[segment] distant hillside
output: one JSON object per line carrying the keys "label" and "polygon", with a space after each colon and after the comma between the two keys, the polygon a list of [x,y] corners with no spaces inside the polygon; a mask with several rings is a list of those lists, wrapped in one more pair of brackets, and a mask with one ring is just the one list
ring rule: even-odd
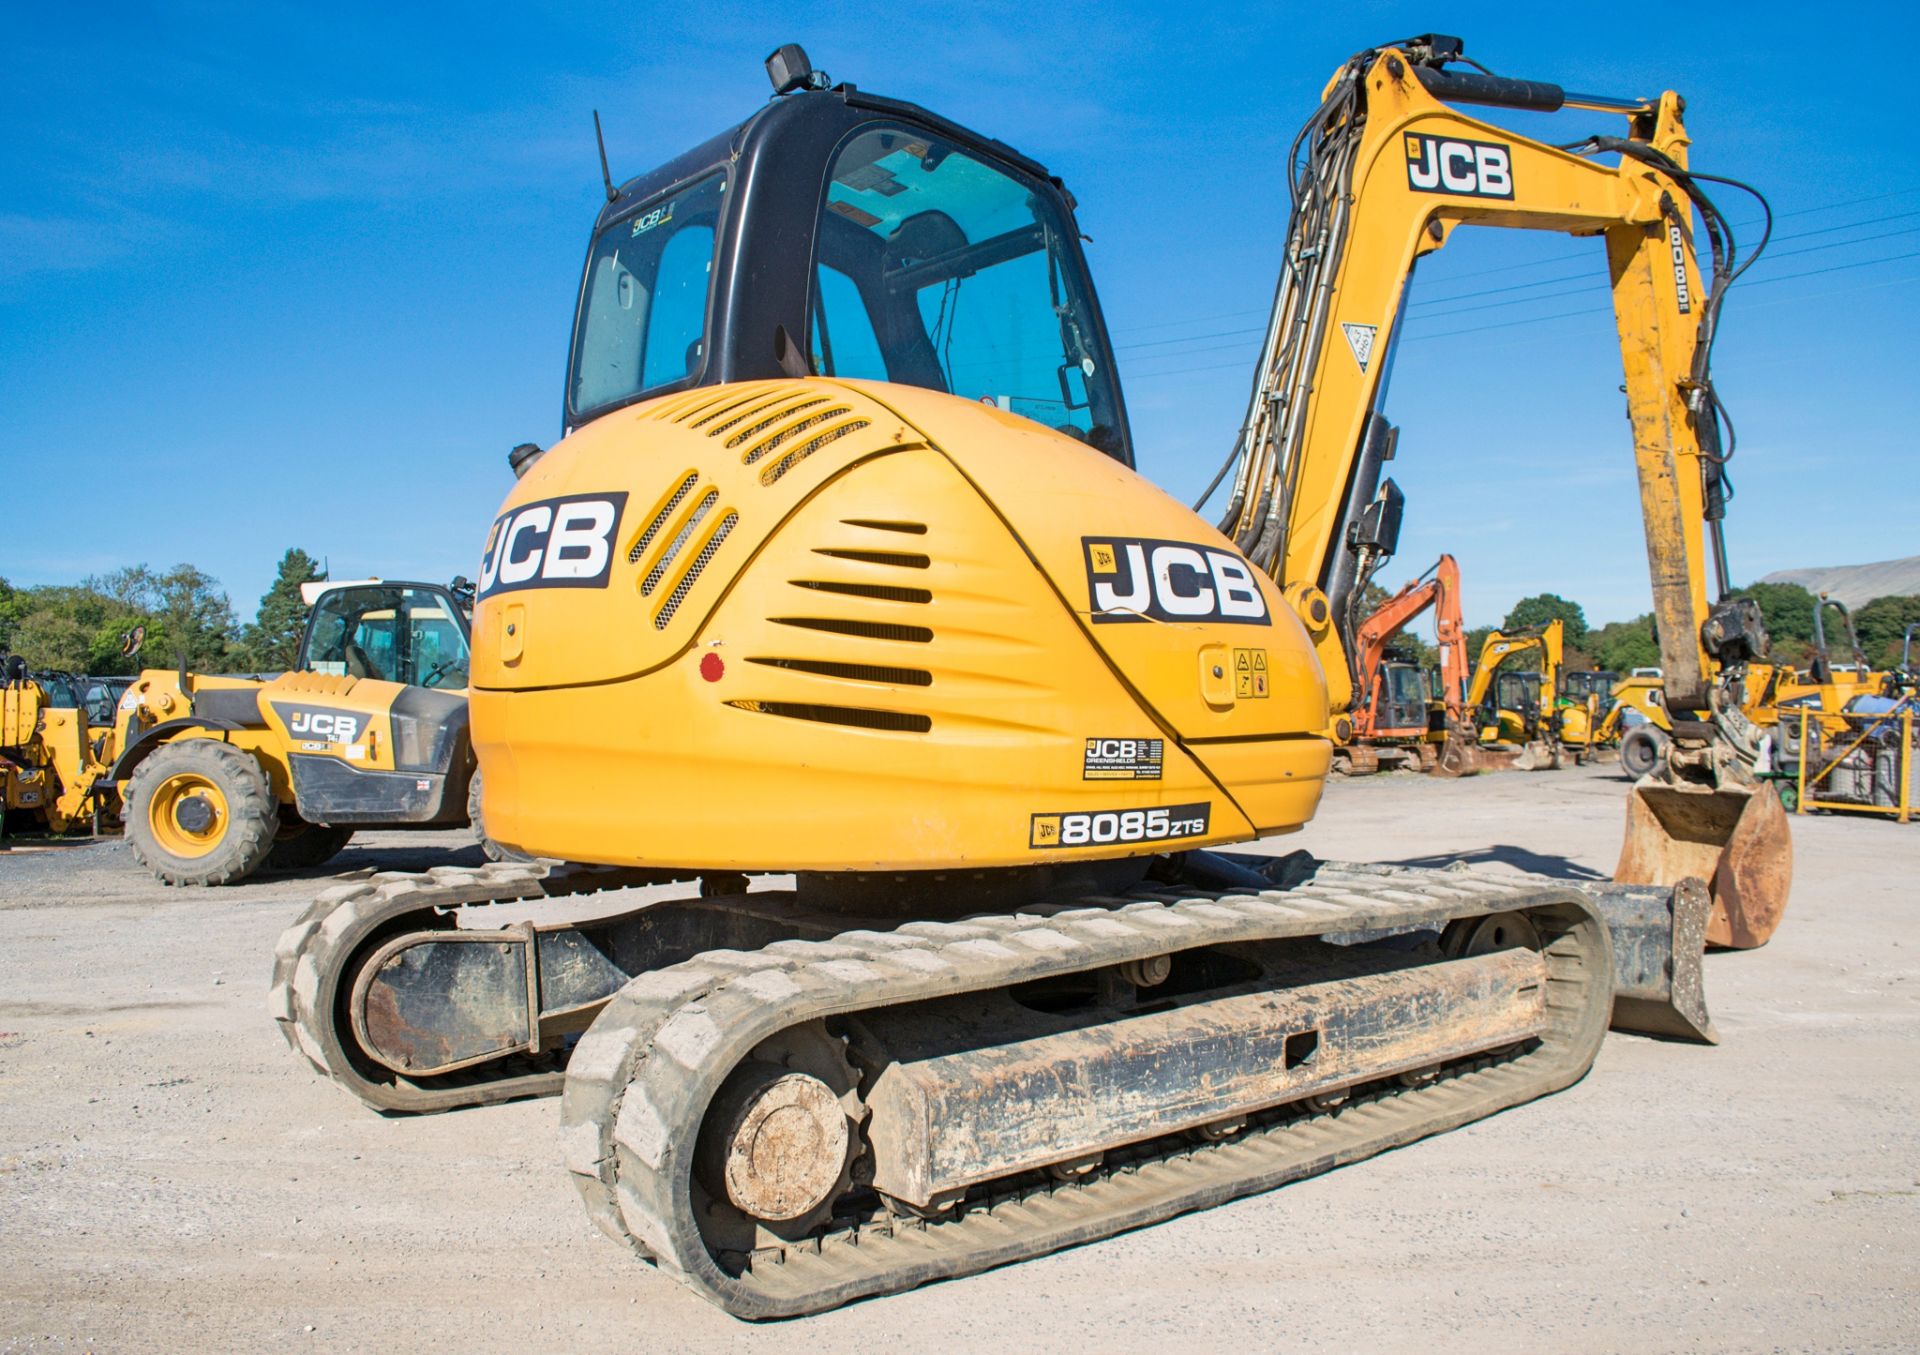
{"label": "distant hillside", "polygon": [[1920,595],[1920,555],[1901,559],[1867,564],[1782,570],[1764,576],[1762,582],[1798,584],[1816,593],[1824,592],[1853,610],[1878,597],[1889,596]]}

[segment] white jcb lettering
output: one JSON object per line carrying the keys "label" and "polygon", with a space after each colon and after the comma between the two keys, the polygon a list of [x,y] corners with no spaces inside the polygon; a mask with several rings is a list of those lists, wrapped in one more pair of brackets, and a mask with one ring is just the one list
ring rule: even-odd
{"label": "white jcb lettering", "polygon": [[1264,604],[1250,568],[1242,559],[1224,552],[1210,551],[1208,557],[1215,586],[1218,592],[1220,612],[1226,616],[1260,617],[1265,614]]}
{"label": "white jcb lettering", "polygon": [[531,531],[536,542],[543,542],[552,521],[552,509],[545,504],[533,506],[523,511],[506,531],[499,547],[501,559],[498,569],[499,580],[504,584],[522,583],[532,578],[539,572],[544,552],[538,543],[522,555],[517,555],[520,539]]}
{"label": "white jcb lettering", "polygon": [[1144,613],[1150,605],[1151,595],[1144,548],[1139,544],[1126,544],[1123,549],[1127,566],[1126,575],[1130,588],[1125,594],[1104,579],[1096,579],[1094,587],[1094,604],[1096,610],[1106,612],[1127,612]]}
{"label": "white jcb lettering", "polygon": [[615,518],[613,505],[602,499],[562,504],[554,518],[546,549],[546,562],[542,578],[595,578],[607,567],[610,553],[609,538]]}
{"label": "white jcb lettering", "polygon": [[1510,158],[1507,148],[1490,145],[1481,145],[1475,148],[1474,157],[1480,193],[1493,196],[1511,196],[1513,190]]}
{"label": "white jcb lettering", "polygon": [[1510,146],[1460,139],[1443,139],[1410,133],[1405,143],[1408,183],[1411,190],[1513,199],[1515,176]]}
{"label": "white jcb lettering", "polygon": [[360,728],[359,718],[353,715],[321,711],[298,711],[293,714],[288,723],[289,731],[296,736],[306,736],[319,740],[347,743],[353,742]]}
{"label": "white jcb lettering", "polygon": [[[1199,550],[1183,546],[1164,545],[1155,547],[1153,554],[1153,580],[1155,595],[1162,609],[1173,616],[1206,616],[1214,611],[1215,597],[1214,590],[1198,581],[1210,577],[1207,561]],[[1175,571],[1180,571],[1185,580],[1185,586],[1175,579]]]}

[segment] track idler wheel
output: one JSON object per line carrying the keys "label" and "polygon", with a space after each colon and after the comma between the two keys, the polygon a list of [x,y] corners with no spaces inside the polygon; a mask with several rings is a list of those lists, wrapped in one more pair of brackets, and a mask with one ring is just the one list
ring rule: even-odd
{"label": "track idler wheel", "polygon": [[850,1186],[853,1165],[863,1148],[858,1129],[865,1112],[857,1097],[858,1079],[846,1058],[844,1043],[815,1021],[769,1039],[727,1077],[704,1116],[694,1160],[696,1180],[709,1199],[702,1228],[714,1245],[744,1251],[772,1242],[804,1237],[831,1218],[834,1205]]}

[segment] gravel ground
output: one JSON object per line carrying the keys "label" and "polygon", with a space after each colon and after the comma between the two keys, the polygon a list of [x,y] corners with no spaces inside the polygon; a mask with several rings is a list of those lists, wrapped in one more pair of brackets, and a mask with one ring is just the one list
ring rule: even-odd
{"label": "gravel ground", "polygon": [[[1914,925],[1920,828],[1832,817],[1795,819],[1798,880],[1785,926],[1765,951],[1709,958],[1708,997],[1724,1042],[1714,1050],[1612,1035],[1591,1074],[1573,1089],[1474,1126],[1269,1194],[1014,1267],[769,1328],[734,1323],[593,1232],[559,1163],[556,1103],[530,1102],[422,1119],[381,1119],[322,1081],[291,1055],[263,1012],[272,945],[326,875],[212,891],[164,891],[116,843],[0,853],[0,1351],[433,1348],[477,1351],[970,1349],[1025,1350],[1908,1350],[1920,1343],[1920,1078],[1920,938]],[[1617,851],[1625,783],[1611,767],[1452,782],[1388,775],[1336,785],[1314,826],[1270,848],[1309,847],[1323,856],[1428,863],[1453,855],[1568,876],[1605,872]],[[344,852],[332,869],[410,869],[478,858],[456,835],[375,834]]]}

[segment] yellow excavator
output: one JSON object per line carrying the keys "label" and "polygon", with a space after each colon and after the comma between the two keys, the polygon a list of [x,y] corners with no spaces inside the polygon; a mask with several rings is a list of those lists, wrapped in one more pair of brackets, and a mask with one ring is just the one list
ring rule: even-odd
{"label": "yellow excavator", "polygon": [[[1436,39],[1370,49],[1342,66],[1305,131],[1282,288],[1224,536],[1141,477],[1070,194],[1039,163],[922,108],[826,81],[793,46],[768,59],[776,98],[741,124],[622,187],[608,179],[582,282],[559,444],[528,457],[487,538],[474,611],[472,717],[489,831],[542,861],[337,884],[280,938],[269,1004],[293,1048],[369,1106],[414,1113],[559,1092],[565,1159],[591,1216],[608,1235],[736,1316],[781,1318],[1037,1255],[1300,1178],[1563,1088],[1585,1074],[1608,1024],[1709,1040],[1699,958],[1710,909],[1769,926],[1785,900],[1784,836],[1734,840],[1665,800],[1739,810],[1750,793],[1710,722],[1709,671],[1760,644],[1754,625],[1705,602],[1703,464],[1687,401],[1711,389],[1694,350],[1727,276],[1704,288],[1693,263],[1679,99],[1602,100],[1450,69],[1459,51]],[[1656,583],[1681,727],[1652,823],[1697,830],[1677,876],[1616,885],[1217,852],[1310,821],[1353,695],[1341,626],[1396,529],[1397,499],[1376,484],[1389,439],[1373,407],[1408,268],[1464,221],[1604,234],[1617,283]],[[1459,101],[1600,107],[1627,119],[1619,144],[1563,152],[1462,116]],[[1725,852],[1741,889],[1709,896]]]}
{"label": "yellow excavator", "polygon": [[1467,706],[1477,724],[1480,744],[1476,754],[1483,770],[1548,770],[1560,767],[1562,750],[1557,727],[1554,694],[1563,656],[1563,623],[1557,619],[1542,627],[1508,632],[1493,630],[1483,641],[1468,691]]}

